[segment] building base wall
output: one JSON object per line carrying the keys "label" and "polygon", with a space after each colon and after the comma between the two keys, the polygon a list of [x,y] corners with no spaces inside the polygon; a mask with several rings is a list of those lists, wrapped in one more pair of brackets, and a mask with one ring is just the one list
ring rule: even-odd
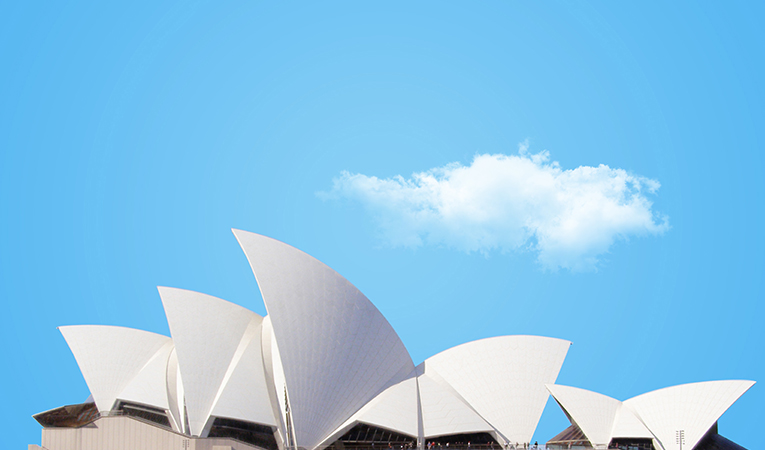
{"label": "building base wall", "polygon": [[42,428],[42,446],[30,445],[28,450],[193,450],[264,450],[257,447],[228,438],[194,438],[127,416],[105,416],[81,428]]}

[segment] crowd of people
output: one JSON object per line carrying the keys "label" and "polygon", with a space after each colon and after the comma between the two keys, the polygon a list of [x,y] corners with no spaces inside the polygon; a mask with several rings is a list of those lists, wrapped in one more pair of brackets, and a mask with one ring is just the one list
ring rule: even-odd
{"label": "crowd of people", "polygon": [[[510,443],[505,445],[501,445],[495,442],[484,442],[476,443],[469,441],[465,442],[455,441],[444,442],[432,441],[425,442],[425,450],[544,450],[544,445],[539,445],[538,442],[533,443]],[[413,450],[417,448],[416,443],[411,441],[410,442],[384,443],[352,443],[344,443],[343,450]]]}

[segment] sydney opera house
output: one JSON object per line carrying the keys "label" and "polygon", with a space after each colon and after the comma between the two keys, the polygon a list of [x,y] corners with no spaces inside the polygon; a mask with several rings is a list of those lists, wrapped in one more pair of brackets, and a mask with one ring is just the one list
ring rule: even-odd
{"label": "sydney opera house", "polygon": [[30,449],[65,450],[292,450],[433,449],[505,449],[533,447],[532,438],[548,398],[551,394],[572,424],[545,444],[550,449],[614,448],[667,450],[671,449],[704,450],[743,448],[717,434],[717,419],[755,383],[751,381],[713,381],[666,388],[621,401],[594,392],[554,384],[571,343],[561,339],[533,336],[500,336],[463,344],[431,357],[417,366],[387,320],[359,290],[325,264],[293,247],[261,235],[235,230],[235,235],[250,262],[269,314],[264,317],[221,299],[192,291],[160,287],[159,292],[170,329],[170,337],[134,329],[99,325],[60,327],[92,395],[83,403],[59,407],[33,416],[43,426],[41,445],[29,445]]}

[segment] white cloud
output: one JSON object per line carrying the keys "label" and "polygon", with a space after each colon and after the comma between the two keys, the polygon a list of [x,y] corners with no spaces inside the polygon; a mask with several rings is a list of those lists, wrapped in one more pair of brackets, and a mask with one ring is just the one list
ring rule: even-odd
{"label": "white cloud", "polygon": [[646,194],[655,194],[659,187],[659,182],[604,165],[596,167],[582,166],[572,170],[562,170],[557,162],[550,162],[548,151],[530,155],[526,144],[521,144],[518,155],[476,155],[469,167],[456,163],[414,174],[408,179],[398,176],[386,179],[346,172],[334,179],[332,191],[317,194],[324,199],[345,198],[360,202],[374,218],[384,241],[396,246],[443,245],[465,251],[487,253],[493,250],[505,252],[530,250],[537,253],[539,264],[548,269],[566,268],[576,271],[595,270],[600,256],[606,253],[615,240],[633,236],[661,234],[669,228],[666,216],[657,217]]}

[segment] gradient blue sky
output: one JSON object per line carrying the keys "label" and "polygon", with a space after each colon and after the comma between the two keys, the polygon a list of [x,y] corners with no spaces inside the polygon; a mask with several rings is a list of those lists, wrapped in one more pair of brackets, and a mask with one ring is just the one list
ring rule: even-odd
{"label": "gradient blue sky", "polygon": [[[271,236],[308,252],[345,276],[373,301],[399,333],[416,363],[440,351],[471,340],[505,334],[539,334],[573,341],[557,382],[597,391],[621,399],[675,384],[718,379],[751,379],[759,382],[720,419],[720,433],[750,449],[760,446],[765,376],[763,178],[764,68],[763,5],[755,2],[449,2],[148,2],[3,2],[0,6],[0,294],[3,310],[2,422],[9,431],[7,449],[40,442],[40,427],[30,415],[62,405],[84,401],[89,393],[57,325],[111,324],[169,333],[155,285],[201,290],[265,314],[256,283],[229,228],[235,227]],[[649,198],[654,212],[668,217],[670,228],[662,234],[621,238],[598,258],[597,271],[547,270],[538,263],[536,250],[465,252],[452,245],[392,246],[381,234],[370,206],[349,198],[321,199],[316,192],[329,192],[342,171],[381,178],[404,177],[455,162],[469,166],[476,154],[514,154],[526,139],[532,154],[547,149],[564,170],[603,164],[660,182],[661,188]],[[544,442],[569,424],[557,406],[549,402],[534,438]]]}

